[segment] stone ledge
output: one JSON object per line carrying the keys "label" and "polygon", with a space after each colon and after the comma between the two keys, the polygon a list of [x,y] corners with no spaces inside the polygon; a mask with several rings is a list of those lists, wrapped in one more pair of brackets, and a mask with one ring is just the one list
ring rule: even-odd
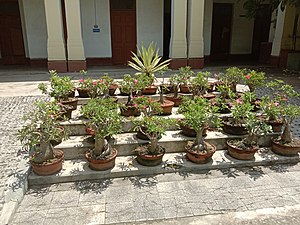
{"label": "stone ledge", "polygon": [[261,148],[255,155],[255,159],[250,161],[243,161],[234,159],[227,154],[226,150],[217,151],[213,156],[213,160],[206,164],[201,165],[195,164],[187,160],[184,153],[168,153],[164,156],[162,165],[151,167],[146,167],[138,164],[135,159],[135,156],[118,156],[116,159],[116,165],[113,169],[105,171],[94,171],[88,168],[88,163],[84,160],[65,160],[62,171],[57,174],[48,176],[39,176],[31,172],[28,179],[29,185],[36,185],[69,182],[110,178],[118,178],[131,176],[148,175],[154,175],[168,173],[186,173],[195,171],[208,170],[222,169],[238,167],[258,166],[289,163],[299,163],[299,156],[291,157],[285,157],[276,155],[268,148]]}

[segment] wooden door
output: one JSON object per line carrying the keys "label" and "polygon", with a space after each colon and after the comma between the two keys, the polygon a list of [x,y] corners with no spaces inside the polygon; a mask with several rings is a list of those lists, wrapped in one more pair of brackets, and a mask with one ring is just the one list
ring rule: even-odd
{"label": "wooden door", "polygon": [[22,29],[20,15],[18,1],[16,0],[1,0],[0,3],[0,45],[2,60],[4,64],[26,64],[26,61],[24,47]]}
{"label": "wooden door", "polygon": [[127,65],[127,61],[131,59],[131,51],[136,52],[136,9],[135,0],[110,0],[111,14],[111,26],[112,54],[112,58],[113,64],[120,65]]}
{"label": "wooden door", "polygon": [[232,29],[232,14],[233,8],[232,4],[226,3],[214,3],[213,6],[212,32],[211,49],[211,59],[214,60],[220,60],[227,59],[228,56],[230,52],[231,31]]}
{"label": "wooden door", "polygon": [[252,55],[254,59],[258,59],[259,57],[260,51],[260,47],[262,42],[268,42],[271,18],[271,8],[267,5],[263,5],[263,7],[259,9],[255,18],[253,35],[252,46]]}

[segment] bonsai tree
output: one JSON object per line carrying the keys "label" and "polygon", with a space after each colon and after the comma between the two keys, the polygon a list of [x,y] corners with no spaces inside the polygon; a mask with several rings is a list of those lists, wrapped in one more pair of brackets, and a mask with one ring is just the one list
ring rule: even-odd
{"label": "bonsai tree", "polygon": [[258,72],[254,70],[250,70],[250,71],[246,73],[247,74],[242,77],[243,79],[245,84],[248,85],[250,91],[252,92],[257,88],[255,87],[263,86],[265,83],[265,73],[263,72]]}
{"label": "bonsai tree", "polygon": [[[61,118],[63,111],[61,106],[56,102],[45,102],[39,101],[35,103],[35,104],[33,109],[27,114],[23,118],[26,122],[24,126],[18,131],[17,137],[21,142],[24,149],[29,150],[30,156],[30,160],[31,164],[51,164],[51,162],[55,161],[54,159],[58,157],[57,151],[54,151],[53,145],[51,143],[52,140],[58,141],[62,139],[67,139],[68,133],[66,129],[62,129],[58,119]],[[47,175],[40,172],[33,167],[34,171],[38,174],[43,175]],[[61,167],[57,170],[53,171],[49,171],[49,175],[50,174],[54,173],[61,169]],[[59,156],[63,157],[63,152],[61,152]]]}
{"label": "bonsai tree", "polygon": [[192,71],[190,66],[185,66],[187,67],[183,67],[179,68],[179,75],[181,79],[180,90],[183,93],[190,93],[189,86],[191,77],[194,75],[194,72]]}
{"label": "bonsai tree", "polygon": [[236,92],[236,85],[241,82],[242,79],[244,75],[245,71],[245,69],[241,69],[236,67],[231,67],[225,70],[227,71],[224,73],[219,74],[219,81],[227,86],[229,86],[233,92]]}
{"label": "bonsai tree", "polygon": [[280,115],[283,121],[284,127],[284,129],[280,139],[282,143],[287,144],[285,143],[290,143],[294,141],[296,142],[296,139],[293,139],[291,131],[291,126],[295,118],[299,117],[300,115],[300,108],[298,105],[294,105],[288,102],[289,98],[298,97],[300,96],[294,89],[292,85],[287,84],[283,81],[278,79],[268,83],[267,86],[268,87],[272,90],[273,94],[273,98],[276,103],[279,110]]}
{"label": "bonsai tree", "polygon": [[138,108],[142,113],[144,117],[149,117],[162,113],[162,109],[160,103],[156,101],[153,101],[150,97],[140,96],[135,98],[134,97],[133,103],[134,101],[134,106]]}
{"label": "bonsai tree", "polygon": [[72,82],[70,77],[66,76],[61,77],[58,74],[55,70],[51,70],[50,72],[49,70],[50,76],[50,91],[48,88],[46,84],[44,83],[39,84],[38,87],[42,92],[44,94],[46,94],[54,98],[55,100],[60,101],[68,101],[70,96],[74,95],[75,87],[74,83]]}
{"label": "bonsai tree", "polygon": [[211,74],[210,72],[198,72],[195,78],[191,80],[190,85],[191,83],[191,88],[193,96],[202,96],[207,93],[207,91],[209,87],[208,78]]}
{"label": "bonsai tree", "polygon": [[87,126],[91,128],[95,131],[95,147],[90,151],[90,155],[92,159],[101,160],[109,158],[113,154],[113,150],[106,138],[112,135],[117,134],[121,132],[121,118],[117,110],[117,105],[110,99],[95,98],[90,100],[86,105],[82,107],[81,112],[84,116],[88,119]]}
{"label": "bonsai tree", "polygon": [[197,152],[203,152],[208,151],[208,145],[204,142],[203,131],[208,125],[216,127],[220,125],[220,120],[217,113],[218,109],[217,107],[212,105],[208,100],[201,97],[196,96],[194,99],[190,99],[186,98],[183,103],[179,108],[179,112],[183,114],[184,117],[183,124],[192,127],[196,132],[196,139],[190,147],[192,151]]}
{"label": "bonsai tree", "polygon": [[79,79],[78,83],[77,90],[79,94],[79,97],[83,97],[86,98],[90,96],[90,89],[92,89],[93,85],[93,80],[91,78],[87,77],[87,71],[83,70],[81,70],[80,73],[82,74],[82,78],[80,79]]}

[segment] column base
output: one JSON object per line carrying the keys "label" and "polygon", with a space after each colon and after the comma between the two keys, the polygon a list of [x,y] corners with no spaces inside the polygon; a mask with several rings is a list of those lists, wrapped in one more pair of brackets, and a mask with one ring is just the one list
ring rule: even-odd
{"label": "column base", "polygon": [[193,69],[202,69],[204,66],[204,58],[191,58],[189,59],[188,60],[188,65]]}
{"label": "column base", "polygon": [[170,63],[170,67],[171,69],[176,70],[180,68],[180,67],[184,67],[188,65],[188,60],[184,58],[182,59],[174,58],[176,59],[172,59]]}
{"label": "column base", "polygon": [[56,70],[58,72],[64,72],[62,73],[68,72],[67,66],[67,62],[64,60],[58,60],[56,61],[48,61],[48,70]]}
{"label": "column base", "polygon": [[71,60],[69,61],[68,62],[68,71],[71,72],[79,72],[81,70],[86,70],[86,61],[84,60]]}
{"label": "column base", "polygon": [[279,62],[280,58],[279,56],[272,56],[271,54],[270,61],[270,65],[275,66],[273,67],[278,67],[279,66]]}
{"label": "column base", "polygon": [[282,49],[280,53],[279,66],[281,68],[287,68],[288,55],[290,51],[291,52],[290,50]]}

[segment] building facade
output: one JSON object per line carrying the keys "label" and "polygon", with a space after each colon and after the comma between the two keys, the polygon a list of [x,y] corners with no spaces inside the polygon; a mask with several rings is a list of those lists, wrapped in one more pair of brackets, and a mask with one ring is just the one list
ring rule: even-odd
{"label": "building facade", "polygon": [[[132,51],[136,51],[136,46],[147,45],[152,41],[156,43],[160,54],[166,58],[172,58],[171,68],[176,68],[189,65],[193,68],[202,68],[205,62],[209,61],[246,57],[259,59],[263,51],[273,56],[273,63],[278,64],[281,48],[281,40],[284,33],[284,24],[285,12],[271,13],[267,8],[255,19],[250,20],[245,17],[243,2],[234,0],[0,0],[0,64],[19,64],[44,65],[51,69],[55,69],[61,72],[78,71],[92,65],[125,65],[130,58]],[[269,43],[265,48],[261,49],[262,43]]]}

